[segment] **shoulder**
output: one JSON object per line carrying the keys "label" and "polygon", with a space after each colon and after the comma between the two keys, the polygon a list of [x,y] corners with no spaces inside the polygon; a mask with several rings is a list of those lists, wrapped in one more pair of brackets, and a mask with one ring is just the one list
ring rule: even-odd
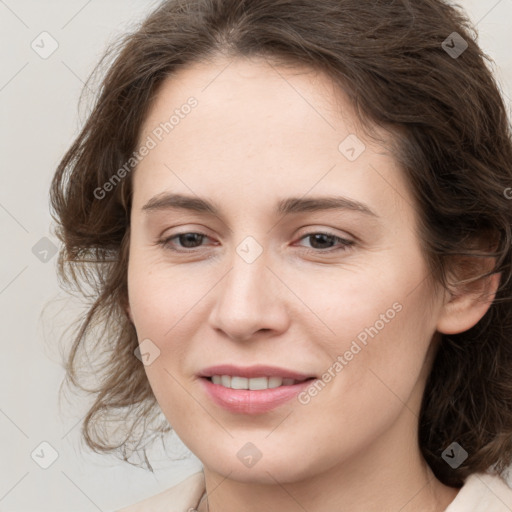
{"label": "shoulder", "polygon": [[469,476],[455,499],[446,510],[445,512],[510,512],[512,509],[512,489],[503,477],[492,473],[476,473]]}
{"label": "shoulder", "polygon": [[181,512],[190,508],[195,508],[204,491],[204,475],[202,470],[191,475],[174,486],[155,495],[116,511],[117,512]]}

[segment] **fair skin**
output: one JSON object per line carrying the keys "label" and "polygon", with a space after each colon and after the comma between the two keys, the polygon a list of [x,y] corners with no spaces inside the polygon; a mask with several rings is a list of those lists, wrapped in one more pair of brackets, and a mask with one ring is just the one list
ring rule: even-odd
{"label": "fair skin", "polygon": [[[436,332],[462,332],[478,322],[490,303],[465,294],[453,295],[433,284],[415,232],[417,216],[405,179],[388,149],[364,138],[347,98],[334,92],[329,78],[311,71],[272,66],[263,59],[218,60],[189,66],[164,82],[142,128],[140,142],[192,95],[199,105],[150,151],[134,172],[128,280],[129,312],[140,341],[150,338],[161,353],[145,370],[161,409],[180,438],[203,463],[209,512],[303,511],[386,512],[442,512],[454,499],[458,491],[437,481],[422,457],[417,441],[418,416],[425,383],[432,361],[432,341]],[[228,363],[240,366],[259,364],[278,366],[319,377],[350,348],[352,341],[397,303],[403,307],[307,405],[293,399],[266,413],[250,415],[225,410],[212,401],[200,385],[198,372],[209,365]],[[276,214],[276,204],[283,199],[333,196],[341,196],[365,204],[375,215],[346,208]],[[180,208],[143,209],[150,199],[167,192],[205,199],[217,206],[217,215]],[[349,161],[337,147],[352,132],[367,146],[357,160]],[[249,235],[262,247],[262,254],[250,264],[237,253],[237,247]],[[242,464],[236,453],[249,441],[263,456],[252,468]],[[316,240],[313,234],[324,232],[353,242],[345,247],[334,238]],[[202,233],[199,238],[176,237],[177,233]],[[486,284],[493,290],[497,284],[495,277]],[[156,242],[174,236],[165,246]],[[198,510],[207,510],[205,499]]]}

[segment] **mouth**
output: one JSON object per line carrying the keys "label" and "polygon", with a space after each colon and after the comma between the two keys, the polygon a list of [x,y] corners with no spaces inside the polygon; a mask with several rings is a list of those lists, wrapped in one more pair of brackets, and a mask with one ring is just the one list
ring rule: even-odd
{"label": "mouth", "polygon": [[258,365],[244,368],[231,365],[219,365],[203,370],[199,376],[205,393],[216,405],[233,413],[242,414],[262,414],[272,410],[291,400],[314,381],[317,377],[281,368]]}

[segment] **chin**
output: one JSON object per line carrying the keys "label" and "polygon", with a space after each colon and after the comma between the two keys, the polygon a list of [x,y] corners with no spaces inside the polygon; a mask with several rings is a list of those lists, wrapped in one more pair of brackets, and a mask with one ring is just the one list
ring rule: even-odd
{"label": "chin", "polygon": [[226,446],[224,450],[219,446],[213,451],[207,448],[208,452],[203,455],[200,451],[194,453],[209,470],[239,482],[264,484],[289,483],[310,479],[313,474],[321,472],[325,463],[306,458],[303,449],[297,449],[297,445],[288,447],[288,451],[282,445],[279,450],[269,445],[261,448],[261,457],[256,461],[249,458],[252,450],[254,458],[258,456],[256,449],[248,446],[243,450],[245,443],[236,442],[231,446]]}

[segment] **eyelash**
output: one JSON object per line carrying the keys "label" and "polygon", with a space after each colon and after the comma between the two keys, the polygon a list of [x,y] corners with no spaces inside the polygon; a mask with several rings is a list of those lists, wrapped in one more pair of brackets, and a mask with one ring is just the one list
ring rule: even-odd
{"label": "eyelash", "polygon": [[[354,245],[353,241],[339,237],[331,233],[322,231],[316,232],[317,231],[304,234],[298,241],[317,235],[321,235],[326,236],[339,243],[340,247],[336,248],[322,249],[318,249],[305,247],[304,249],[308,249],[318,253],[329,253],[341,251],[347,251],[350,247]],[[184,249],[175,249],[170,243],[170,241],[181,236],[193,234],[194,235],[198,235],[205,238],[210,238],[206,234],[198,232],[182,232],[160,240],[156,243],[161,246],[176,253],[191,253],[200,247]]]}

